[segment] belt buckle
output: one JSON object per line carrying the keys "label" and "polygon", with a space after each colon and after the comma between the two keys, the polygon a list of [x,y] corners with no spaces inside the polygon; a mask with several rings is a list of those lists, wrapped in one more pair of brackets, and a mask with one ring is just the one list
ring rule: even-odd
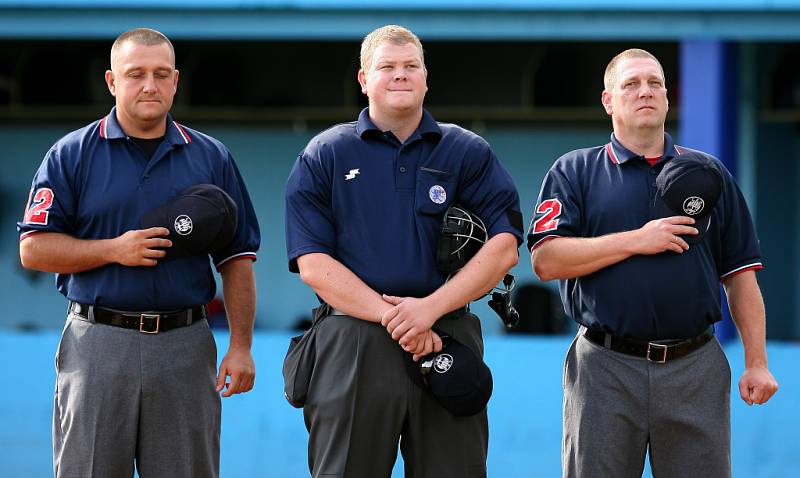
{"label": "belt buckle", "polygon": [[[647,355],[646,357],[648,361],[656,363],[666,363],[668,347],[669,346],[652,342],[648,342],[647,349]],[[661,358],[651,358],[651,350],[655,351],[659,351]]]}
{"label": "belt buckle", "polygon": [[[155,334],[159,333],[160,329],[160,314],[149,314],[144,313],[140,314],[139,327],[139,332],[144,333],[151,334]],[[155,319],[155,329],[145,330],[145,320],[152,320]]]}

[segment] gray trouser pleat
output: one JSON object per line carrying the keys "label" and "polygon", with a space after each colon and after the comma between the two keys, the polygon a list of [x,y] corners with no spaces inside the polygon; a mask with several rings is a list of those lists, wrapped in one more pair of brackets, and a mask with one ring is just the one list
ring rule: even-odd
{"label": "gray trouser pleat", "polygon": [[133,330],[94,323],[70,315],[66,323],[56,356],[57,375],[54,405],[53,434],[54,473],[57,478],[127,478],[133,476],[134,462],[140,478],[216,478],[219,474],[220,399],[215,390],[216,346],[207,322],[203,320],[190,326],[150,335]]}
{"label": "gray trouser pleat", "polygon": [[[399,439],[405,465],[405,476],[409,478],[481,478],[486,476],[486,461],[488,441],[488,425],[485,411],[471,417],[454,417],[408,378],[402,350],[381,325],[343,316],[331,316],[321,322],[317,331],[317,359],[304,412],[305,422],[309,432],[309,468],[314,477],[374,478],[389,477],[396,458]],[[483,347],[479,321],[473,314],[466,314],[457,319],[440,319],[436,326],[482,355]]]}
{"label": "gray trouser pleat", "polygon": [[730,457],[730,370],[727,359],[716,338],[685,357],[662,364],[608,350],[585,339],[580,332],[569,348],[564,365],[563,434],[562,451],[563,476],[570,478],[638,478],[642,476],[645,456],[649,446],[651,467],[655,478],[684,478],[688,477],[723,478],[731,476]]}

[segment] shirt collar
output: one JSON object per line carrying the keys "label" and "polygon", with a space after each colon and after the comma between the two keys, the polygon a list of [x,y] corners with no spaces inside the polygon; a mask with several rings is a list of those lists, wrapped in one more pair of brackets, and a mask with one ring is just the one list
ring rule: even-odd
{"label": "shirt collar", "polygon": [[[611,135],[611,140],[606,146],[607,153],[613,164],[623,164],[632,159],[640,158],[641,156],[625,148],[617,139],[613,133]],[[680,154],[681,154],[680,148],[674,144],[673,140],[669,134],[665,132],[664,135],[664,150],[663,159],[670,159]]]}
{"label": "shirt collar", "polygon": [[[441,137],[442,133],[438,124],[429,112],[424,108],[422,117],[419,125],[409,139],[433,135]],[[369,116],[369,108],[367,107],[360,112],[356,127],[357,134],[363,138],[365,134],[382,134],[383,132],[374,123]]]}
{"label": "shirt collar", "polygon": [[[116,106],[114,106],[108,115],[101,119],[99,127],[99,133],[101,138],[108,139],[121,139],[129,136],[124,132],[117,119],[116,114]],[[172,145],[179,145],[186,144],[192,141],[192,138],[183,126],[173,120],[170,114],[167,114],[165,141]]]}

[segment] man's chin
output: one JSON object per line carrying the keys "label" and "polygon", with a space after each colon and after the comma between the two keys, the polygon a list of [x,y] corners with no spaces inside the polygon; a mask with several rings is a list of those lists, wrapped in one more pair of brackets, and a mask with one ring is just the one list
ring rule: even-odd
{"label": "man's chin", "polygon": [[149,122],[158,121],[162,119],[167,115],[167,111],[160,104],[157,108],[155,107],[149,108],[151,107],[137,109],[135,116],[139,121],[145,122]]}
{"label": "man's chin", "polygon": [[394,111],[398,113],[405,113],[417,111],[422,108],[422,104],[420,102],[410,101],[400,101],[396,102],[391,102],[386,105],[388,109]]}

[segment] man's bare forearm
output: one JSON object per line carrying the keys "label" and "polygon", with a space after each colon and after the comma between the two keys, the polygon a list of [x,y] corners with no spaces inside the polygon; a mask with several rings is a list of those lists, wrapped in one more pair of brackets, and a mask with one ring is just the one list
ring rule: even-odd
{"label": "man's bare forearm", "polygon": [[765,308],[763,298],[757,283],[754,271],[747,271],[736,275],[724,281],[724,285],[732,318],[738,329],[744,348],[746,367],[760,366],[767,367],[766,344],[766,327]]}
{"label": "man's bare forearm", "polygon": [[624,260],[634,255],[626,240],[626,236],[630,232],[626,232],[591,238],[584,238],[562,237],[553,239],[546,242],[532,252],[532,267],[541,280],[546,281],[556,279],[568,279],[587,275]]}
{"label": "man's bare forearm", "polygon": [[240,347],[249,350],[252,344],[253,331],[256,305],[256,294],[255,279],[253,271],[253,262],[247,258],[226,263],[220,269],[223,285],[223,295],[230,332],[230,348]]}
{"label": "man's bare forearm", "polygon": [[301,256],[297,259],[298,266],[302,280],[314,290],[325,302],[334,307],[353,317],[372,322],[380,322],[383,313],[393,306],[384,301],[381,296],[341,263],[327,254],[317,253],[312,253]]}
{"label": "man's bare forearm", "polygon": [[434,292],[426,299],[436,310],[440,316],[465,305],[483,296],[501,281],[511,268],[517,264],[519,258],[517,248],[517,240],[511,233],[501,233],[494,236],[484,244],[470,261],[447,282]]}
{"label": "man's bare forearm", "polygon": [[558,237],[545,242],[532,252],[531,260],[534,271],[541,280],[568,279],[585,276],[622,261],[634,255],[649,255],[669,251],[681,253],[689,249],[689,244],[679,235],[688,234],[697,234],[697,230],[693,227],[694,219],[683,216],[673,216],[650,221],[638,229],[589,238],[577,237]]}
{"label": "man's bare forearm", "polygon": [[20,244],[20,258],[24,267],[41,271],[65,274],[78,273],[104,266],[113,262],[111,240],[87,240],[77,239],[68,235],[59,233],[39,233],[23,238]]}
{"label": "man's bare forearm", "polygon": [[132,267],[154,267],[166,253],[162,248],[171,247],[171,241],[163,237],[169,235],[169,230],[160,226],[139,230],[130,230],[115,238],[98,240],[80,239],[61,233],[45,232],[28,235],[20,241],[20,259],[24,267],[41,271],[68,274],[83,272],[114,263]]}

